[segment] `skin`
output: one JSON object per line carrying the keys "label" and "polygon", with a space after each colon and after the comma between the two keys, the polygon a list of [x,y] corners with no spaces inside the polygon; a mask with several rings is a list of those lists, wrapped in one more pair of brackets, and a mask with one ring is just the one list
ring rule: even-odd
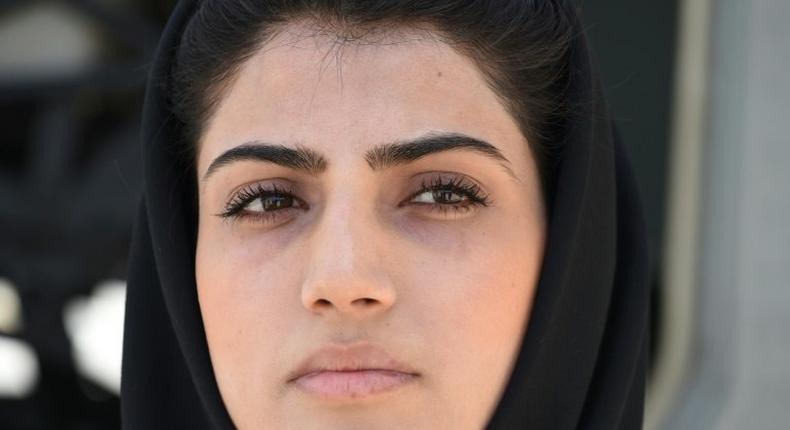
{"label": "skin", "polygon": [[[228,86],[202,135],[198,151],[199,227],[196,260],[197,289],[212,363],[224,403],[239,429],[481,429],[493,413],[511,372],[526,325],[540,269],[545,238],[545,218],[536,166],[523,134],[472,62],[444,43],[424,37],[393,38],[394,43],[336,45],[330,36],[294,37],[305,29],[293,22],[246,62]],[[316,398],[287,383],[288,376],[305,358],[325,344],[371,341],[419,372],[418,379],[393,391],[336,403]],[[495,145],[509,161],[499,162],[473,151],[457,150],[431,154],[409,163],[374,171],[363,154],[376,145],[435,132],[462,133]],[[328,162],[324,172],[314,175],[263,161],[230,162],[203,178],[212,161],[226,151],[250,141],[263,141],[294,147],[296,143],[322,153]],[[256,219],[253,209],[262,210],[257,200],[240,219],[219,217],[236,191],[252,184],[288,186],[305,206],[295,203],[274,221]],[[430,210],[423,202],[439,205],[430,192],[411,200],[423,180],[436,178],[472,178],[491,202],[464,212]]]}

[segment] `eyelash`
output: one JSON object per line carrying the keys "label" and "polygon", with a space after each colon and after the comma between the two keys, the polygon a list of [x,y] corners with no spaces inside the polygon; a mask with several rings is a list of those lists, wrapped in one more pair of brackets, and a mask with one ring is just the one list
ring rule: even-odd
{"label": "eyelash", "polygon": [[[225,210],[217,216],[227,219],[239,219],[251,217],[263,223],[273,223],[281,216],[286,216],[287,212],[309,208],[307,204],[295,196],[292,188],[281,188],[276,185],[265,187],[260,184],[254,184],[236,193],[226,206]],[[452,178],[446,181],[441,177],[436,177],[429,181],[424,178],[418,191],[411,194],[406,203],[426,192],[431,192],[434,199],[441,200],[436,193],[442,191],[459,196],[463,200],[453,203],[414,203],[415,205],[428,207],[431,212],[438,212],[442,215],[447,215],[451,210],[453,214],[463,214],[478,207],[487,207],[492,203],[487,194],[484,194],[478,185],[466,182],[460,178]],[[245,213],[245,209],[253,202],[258,199],[266,199],[271,197],[290,198],[296,204],[304,207],[288,207],[281,209],[258,211]]]}

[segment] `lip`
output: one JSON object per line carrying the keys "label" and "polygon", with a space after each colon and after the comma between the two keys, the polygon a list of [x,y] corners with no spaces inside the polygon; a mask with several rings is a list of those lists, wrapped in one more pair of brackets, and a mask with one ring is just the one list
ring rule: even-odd
{"label": "lip", "polygon": [[396,360],[384,349],[365,341],[352,344],[330,344],[321,348],[311,355],[293,372],[289,375],[288,382],[309,394],[325,400],[342,400],[364,398],[401,388],[420,377],[419,373],[410,367]]}

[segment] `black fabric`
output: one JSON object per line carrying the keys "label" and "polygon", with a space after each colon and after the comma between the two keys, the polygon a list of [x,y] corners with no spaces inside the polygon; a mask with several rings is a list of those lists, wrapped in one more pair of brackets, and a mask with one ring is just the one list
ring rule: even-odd
{"label": "black fabric", "polygon": [[[641,429],[647,361],[649,296],[647,243],[635,178],[607,110],[579,21],[574,23],[579,36],[573,42],[570,68],[573,72],[569,96],[576,110],[565,129],[564,146],[551,199],[548,240],[541,275],[528,326],[512,375],[488,428],[493,429]],[[182,29],[196,7],[195,0],[180,1],[164,32],[150,76],[144,109],[143,129],[144,193],[132,243],[127,297],[121,394],[124,429],[230,429],[234,427],[221,399],[212,370],[197,299],[194,274],[197,216],[191,166],[187,163],[178,144],[178,123],[168,109],[166,94],[168,69]]]}

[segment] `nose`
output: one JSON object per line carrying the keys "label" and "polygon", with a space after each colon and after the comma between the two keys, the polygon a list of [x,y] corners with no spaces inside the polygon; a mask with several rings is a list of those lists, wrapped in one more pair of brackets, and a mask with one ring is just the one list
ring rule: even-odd
{"label": "nose", "polygon": [[365,209],[355,208],[350,205],[338,206],[326,209],[310,239],[310,248],[309,269],[301,289],[301,300],[304,307],[311,312],[322,315],[336,314],[340,316],[359,318],[369,317],[386,312],[395,303],[396,293],[386,265],[386,244],[381,227],[372,216],[366,216]]}

